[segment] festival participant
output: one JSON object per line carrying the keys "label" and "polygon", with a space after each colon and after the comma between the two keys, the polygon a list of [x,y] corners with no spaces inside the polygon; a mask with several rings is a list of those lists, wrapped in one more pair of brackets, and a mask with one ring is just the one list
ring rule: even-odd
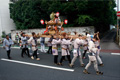
{"label": "festival participant", "polygon": [[85,56],[87,52],[88,48],[87,45],[88,47],[88,42],[85,38],[83,48],[84,52],[82,58],[83,56],[83,59],[87,58]]}
{"label": "festival participant", "polygon": [[49,48],[47,52],[48,54],[52,54],[52,42],[53,36],[51,36],[51,37],[48,41],[48,46]]}
{"label": "festival participant", "polygon": [[45,46],[45,37],[40,37],[41,50],[41,52],[42,52],[46,53]]}
{"label": "festival participant", "polygon": [[60,37],[57,41],[58,36],[57,38],[55,35],[52,41],[52,53],[54,57],[54,64],[57,65],[58,65],[58,48],[59,47],[56,45],[61,43],[61,35]]}
{"label": "festival participant", "polygon": [[21,44],[22,40],[21,42],[22,33],[25,33],[22,31],[21,30],[19,38],[20,42],[19,46],[20,44],[20,49],[22,49],[22,42]]}
{"label": "festival participant", "polygon": [[29,48],[30,56],[34,55],[33,54],[32,47],[32,44],[29,44],[30,50]]}
{"label": "festival participant", "polygon": [[6,37],[3,42],[3,48],[6,49],[7,53],[8,59],[11,59],[10,55],[11,51],[11,45],[15,44],[14,43],[12,40],[12,38],[11,40],[7,34]]}
{"label": "festival participant", "polygon": [[100,55],[101,46],[100,48],[100,43],[99,32],[98,32],[94,35],[95,41],[96,39],[95,44],[96,48],[98,48],[96,55],[97,58],[99,63],[99,66],[103,66],[104,65],[101,59],[99,53]]}
{"label": "festival participant", "polygon": [[78,32],[74,31],[75,36],[78,36]]}
{"label": "festival participant", "polygon": [[19,44],[19,38],[20,38],[18,34],[19,33],[16,33],[15,38],[15,39],[17,43],[18,46]]}
{"label": "festival participant", "polygon": [[88,43],[90,40],[91,42],[91,36],[89,32],[86,33]]}
{"label": "festival participant", "polygon": [[66,33],[63,34],[63,39],[61,41],[62,53],[61,52],[62,57],[61,57],[59,65],[62,65],[62,63],[65,58],[66,55],[69,62],[69,66],[71,62],[71,61],[69,49],[69,45],[71,44],[72,38],[69,40],[68,41],[68,37]]}
{"label": "festival participant", "polygon": [[21,37],[22,37],[23,31],[20,32]]}
{"label": "festival participant", "polygon": [[70,67],[73,67],[74,65],[74,63],[77,58],[78,57],[79,57],[81,65],[82,68],[84,65],[84,63],[83,63],[81,54],[80,49],[80,45],[84,45],[83,44],[82,36],[80,34],[78,39],[77,37],[74,42],[74,46],[73,55],[74,56],[70,65]]}
{"label": "festival participant", "polygon": [[40,60],[40,58],[38,58],[37,51],[38,51],[37,44],[37,40],[35,32],[32,32],[32,37],[30,37],[30,40],[29,38],[28,43],[32,45],[33,56],[32,54],[31,59],[34,59],[34,55],[36,58],[36,60]]}
{"label": "festival participant", "polygon": [[28,57],[30,57],[28,46],[27,39],[28,41],[28,37],[24,34],[26,33],[22,33],[21,41],[22,45],[22,49],[21,56],[22,57],[24,58],[23,54],[27,52]]}
{"label": "festival participant", "polygon": [[96,39],[91,39],[93,40],[89,41],[88,45],[89,53],[88,55],[89,59],[89,63],[88,63],[83,71],[83,73],[87,74],[91,74],[88,72],[88,69],[93,62],[94,66],[94,67],[97,75],[101,74],[102,76],[103,73],[99,71],[97,63],[96,56],[95,56],[98,49],[98,48],[95,47],[95,42],[94,44],[95,40]]}

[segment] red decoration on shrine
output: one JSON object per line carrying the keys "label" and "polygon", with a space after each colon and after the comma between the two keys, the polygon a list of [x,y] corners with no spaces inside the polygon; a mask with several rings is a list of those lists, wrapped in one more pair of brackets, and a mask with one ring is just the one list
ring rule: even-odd
{"label": "red decoration on shrine", "polygon": [[64,31],[64,29],[65,28],[61,27],[61,30]]}
{"label": "red decoration on shrine", "polygon": [[41,24],[44,24],[44,20],[40,20]]}
{"label": "red decoration on shrine", "polygon": [[55,28],[56,32],[58,30],[56,25]]}
{"label": "red decoration on shrine", "polygon": [[43,32],[45,33],[44,34],[48,31],[47,30]]}
{"label": "red decoration on shrine", "polygon": [[64,21],[64,24],[67,24],[68,22],[68,20],[66,18]]}
{"label": "red decoration on shrine", "polygon": [[58,13],[57,11],[56,16],[59,17],[59,12]]}

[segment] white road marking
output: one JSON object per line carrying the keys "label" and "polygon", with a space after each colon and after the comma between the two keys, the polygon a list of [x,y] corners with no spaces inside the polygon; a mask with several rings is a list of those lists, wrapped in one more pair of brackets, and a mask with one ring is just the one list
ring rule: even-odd
{"label": "white road marking", "polygon": [[75,69],[70,69],[57,67],[44,65],[32,63],[20,61],[15,60],[11,60],[2,58],[1,60],[11,62],[17,63],[30,65],[35,66],[46,68],[54,69],[59,70],[68,71],[73,72],[74,70]]}
{"label": "white road marking", "polygon": [[120,55],[120,53],[111,53],[111,55]]}

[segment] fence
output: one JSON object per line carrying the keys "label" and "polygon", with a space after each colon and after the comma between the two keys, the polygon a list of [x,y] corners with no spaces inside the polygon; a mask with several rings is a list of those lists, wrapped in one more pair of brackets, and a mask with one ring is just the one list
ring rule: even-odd
{"label": "fence", "polygon": [[[89,26],[87,27],[70,27],[64,28],[64,31],[62,32],[71,32],[71,35],[74,35],[73,31],[74,32],[75,31],[81,34],[85,35],[85,32],[89,32],[90,34],[94,34],[94,27],[93,26]],[[38,32],[43,33],[45,30],[45,28],[41,29],[33,29],[19,30],[12,30],[11,33],[11,37],[14,41],[15,39],[15,37],[16,33],[20,33],[22,31],[26,33],[27,34],[31,34],[31,32],[40,33]],[[48,40],[47,37],[46,40]]]}

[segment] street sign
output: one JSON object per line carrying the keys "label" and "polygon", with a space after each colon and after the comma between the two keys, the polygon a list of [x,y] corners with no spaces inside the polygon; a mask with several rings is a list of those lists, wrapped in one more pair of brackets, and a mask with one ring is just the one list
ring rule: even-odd
{"label": "street sign", "polygon": [[120,11],[118,11],[117,14],[118,17],[120,17]]}

